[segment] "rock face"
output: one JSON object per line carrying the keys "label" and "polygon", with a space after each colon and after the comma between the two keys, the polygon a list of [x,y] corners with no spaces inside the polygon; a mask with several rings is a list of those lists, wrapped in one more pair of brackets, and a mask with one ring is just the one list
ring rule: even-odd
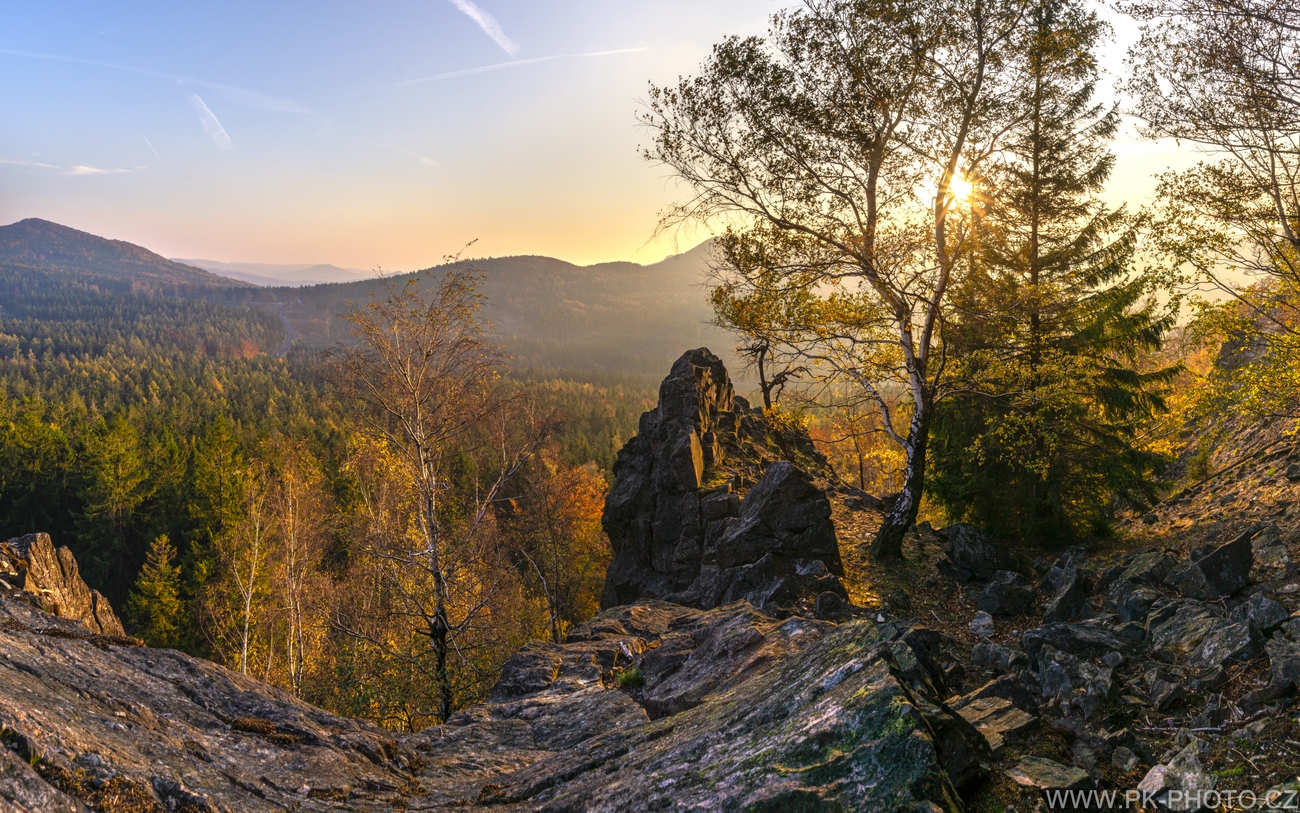
{"label": "rock face", "polygon": [[[771,618],[743,602],[707,611],[654,601],[610,610],[575,628],[565,645],[533,643],[508,663],[488,703],[459,712],[445,725],[404,737],[325,713],[264,684],[178,652],[128,646],[17,601],[0,601],[0,810],[263,811],[387,810],[604,811],[683,809],[754,810],[961,810],[957,790],[984,777],[991,754],[982,733],[899,671],[925,670],[936,635],[917,630],[886,640],[887,625]],[[985,727],[1020,730],[1024,723],[999,706],[996,720],[980,718]]]}
{"label": "rock face", "polygon": [[0,544],[0,581],[35,596],[44,609],[54,615],[78,621],[93,633],[122,636],[124,631],[109,602],[99,592],[89,588],[80,576],[77,562],[69,548],[63,547],[56,550],[48,534],[38,533],[12,539]]}
{"label": "rock face", "polygon": [[0,810],[63,811],[106,810],[155,811],[269,811],[299,806],[304,810],[330,809],[350,797],[354,809],[373,809],[413,783],[417,756],[388,733],[367,724],[334,717],[255,680],[178,652],[132,646],[132,640],[88,633],[78,622],[40,612],[28,603],[0,598],[0,743]]}
{"label": "rock face", "polygon": [[789,460],[794,457],[825,467],[806,434],[795,430],[777,431],[768,426],[761,413],[735,395],[723,363],[705,348],[684,353],[661,385],[658,406],[641,417],[639,431],[620,452],[614,468],[615,480],[606,501],[602,523],[614,549],[601,602],[606,609],[650,597],[705,609],[744,599],[772,614],[785,615],[800,609],[810,613],[818,595],[828,592],[847,597],[838,579],[843,573],[828,499],[809,473]]}

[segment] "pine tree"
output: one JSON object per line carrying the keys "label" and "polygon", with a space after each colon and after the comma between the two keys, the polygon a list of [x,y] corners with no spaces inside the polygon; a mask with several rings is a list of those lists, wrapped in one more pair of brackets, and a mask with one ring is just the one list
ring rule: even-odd
{"label": "pine tree", "polygon": [[184,630],[183,606],[180,597],[180,569],[174,563],[176,552],[167,535],[159,535],[151,544],[146,560],[127,603],[127,616],[136,626],[137,634],[153,647],[175,647],[180,644]]}
{"label": "pine tree", "polygon": [[1025,113],[1004,153],[982,179],[970,272],[954,296],[956,315],[945,337],[963,386],[941,407],[932,446],[935,462],[930,494],[954,517],[971,520],[1002,536],[1063,541],[1104,530],[1112,496],[1138,503],[1151,498],[1163,458],[1144,449],[1137,436],[1142,419],[1164,408],[1161,393],[1177,369],[1139,371],[1141,355],[1159,347],[1172,318],[1147,299],[1148,282],[1134,267],[1140,222],[1122,210],[1108,209],[1098,197],[1115,164],[1109,146],[1119,125],[1118,109],[1095,103],[1097,46],[1107,29],[1079,0],[1041,0],[1032,11],[1032,26],[1021,51],[1029,78],[1020,107]]}

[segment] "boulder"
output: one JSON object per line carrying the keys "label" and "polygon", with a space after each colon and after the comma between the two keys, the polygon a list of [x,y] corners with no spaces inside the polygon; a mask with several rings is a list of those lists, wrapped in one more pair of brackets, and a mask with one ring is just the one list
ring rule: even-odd
{"label": "boulder", "polygon": [[1248,620],[1263,633],[1267,634],[1280,627],[1288,621],[1290,614],[1280,603],[1261,594],[1256,594],[1249,598],[1235,609],[1232,615],[1235,620]]}
{"label": "boulder", "polygon": [[1194,562],[1181,562],[1171,570],[1164,583],[1168,587],[1176,591],[1185,598],[1203,601],[1215,600],[1219,597],[1217,592],[1206,577],[1204,571]]}
{"label": "boulder", "polygon": [[966,523],[953,523],[939,532],[944,541],[944,551],[947,557],[947,562],[940,561],[940,568],[947,571],[946,575],[959,576],[966,573],[976,579],[988,579],[1001,570],[1015,571],[1027,577],[1032,571],[1025,559],[1005,546],[996,542],[976,526]]}
{"label": "boulder", "polygon": [[1006,699],[1018,708],[1032,716],[1039,713],[1041,694],[1036,680],[1029,671],[1022,669],[999,677],[971,692],[950,701],[949,705],[956,710],[960,710],[970,703],[985,698],[999,698]]}
{"label": "boulder", "polygon": [[1128,562],[1120,576],[1121,579],[1153,586],[1159,586],[1163,583],[1176,564],[1172,558],[1161,552],[1147,552],[1138,555]]}
{"label": "boulder", "polygon": [[1248,531],[1239,535],[1231,541],[1215,549],[1197,561],[1197,565],[1204,574],[1211,588],[1216,591],[1216,597],[1228,597],[1249,584],[1251,570],[1254,563],[1254,557],[1251,539],[1252,533]]}
{"label": "boulder", "polygon": [[1270,524],[1265,526],[1253,535],[1251,541],[1254,564],[1252,576],[1261,579],[1269,575],[1284,573],[1290,561],[1289,553],[1281,538],[1277,525]]}
{"label": "boulder", "polygon": [[1008,772],[1009,777],[1018,785],[1043,791],[1068,790],[1082,790],[1093,786],[1093,782],[1087,772],[1080,769],[1064,765],[1042,757],[1026,756]]}
{"label": "boulder", "polygon": [[1280,633],[1276,633],[1264,644],[1270,663],[1270,685],[1280,687],[1300,687],[1300,645],[1287,639]]}
{"label": "boulder", "polygon": [[1047,604],[1044,615],[1044,623],[1053,623],[1090,617],[1092,613],[1087,600],[1091,586],[1086,576],[1080,572],[1072,562],[1067,564],[1057,582],[1056,591]]}
{"label": "boulder", "polygon": [[1020,615],[1028,613],[1034,602],[1035,592],[1032,586],[1018,572],[1002,570],[995,572],[982,592],[977,603],[977,608],[992,615]]}
{"label": "boulder", "polygon": [[986,738],[994,758],[1002,755],[1006,739],[1021,737],[1036,728],[1038,719],[1019,709],[1008,700],[998,697],[986,697],[971,702],[963,706],[958,713],[975,727]]}
{"label": "boulder", "polygon": [[[1214,787],[1216,777],[1203,771],[1200,761],[1197,742],[1191,742],[1166,764],[1159,764],[1150,769],[1138,785],[1136,789],[1159,803],[1167,810],[1186,811],[1200,809],[1199,802],[1194,803],[1188,800],[1199,792],[1210,790]],[[1170,791],[1178,791],[1173,796]]]}
{"label": "boulder", "polygon": [[987,669],[999,674],[1028,666],[1028,659],[1024,652],[985,641],[977,644],[972,648],[971,657],[971,662],[974,666]]}
{"label": "boulder", "polygon": [[[1161,595],[1150,588],[1133,586],[1130,590],[1124,591],[1115,608],[1121,622],[1144,621],[1153,605],[1161,599]],[[1122,584],[1132,585],[1132,582],[1123,582]]]}
{"label": "boulder", "polygon": [[1047,646],[1084,658],[1101,658],[1112,652],[1124,653],[1133,651],[1134,643],[1095,623],[1079,622],[1050,624],[1024,632],[1022,636],[1023,647],[1032,664],[1037,664],[1040,652]]}
{"label": "boulder", "polygon": [[1122,773],[1127,773],[1133,770],[1139,763],[1139,758],[1131,749],[1125,746],[1117,746],[1112,753],[1111,760],[1111,765]]}
{"label": "boulder", "polygon": [[1174,678],[1160,671],[1154,671],[1147,676],[1151,705],[1158,712],[1166,711],[1187,697],[1188,693],[1184,686]]}
{"label": "boulder", "polygon": [[105,596],[88,587],[80,575],[76,559],[68,547],[55,548],[48,533],[36,533],[12,539],[0,544],[0,561],[4,561],[13,586],[37,597],[45,610],[53,615],[78,621],[92,633],[120,636],[125,634],[122,625]]}
{"label": "boulder", "polygon": [[900,590],[892,593],[886,597],[886,606],[890,612],[896,615],[906,615],[912,613],[912,604],[910,595],[904,591]]}
{"label": "boulder", "polygon": [[1157,648],[1174,647],[1187,651],[1191,651],[1197,648],[1215,626],[1220,617],[1218,613],[1205,605],[1194,601],[1185,601],[1165,607],[1160,614],[1154,614],[1148,618],[1148,638],[1152,646]]}
{"label": "boulder", "polygon": [[[667,600],[699,608],[711,608],[742,598],[772,613],[811,612],[818,596],[829,591],[848,599],[839,578],[843,573],[828,500],[809,473],[782,459],[795,455],[815,466],[826,466],[804,431],[770,427],[761,413],[735,394],[723,362],[705,348],[684,353],[661,384],[657,407],[642,415],[638,432],[619,452],[601,521],[613,549],[601,602],[604,609],[646,599]],[[733,492],[741,481],[756,484],[743,496]],[[820,562],[820,574],[808,565]]]}
{"label": "boulder", "polygon": [[1248,661],[1263,653],[1263,640],[1255,626],[1248,620],[1235,622],[1230,620],[1216,624],[1192,652],[1188,662],[1195,669],[1207,669],[1232,663]]}
{"label": "boulder", "polygon": [[1046,645],[1038,654],[1038,678],[1042,697],[1048,699],[1072,693],[1077,683],[1081,682],[1079,658]]}

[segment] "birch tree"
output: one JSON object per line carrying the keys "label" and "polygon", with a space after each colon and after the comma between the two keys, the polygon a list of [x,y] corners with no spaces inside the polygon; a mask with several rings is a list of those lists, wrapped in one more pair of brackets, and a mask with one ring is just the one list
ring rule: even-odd
{"label": "birch tree", "polygon": [[[502,496],[502,487],[516,475],[546,434],[511,412],[498,384],[506,354],[492,341],[480,312],[484,299],[477,289],[481,276],[464,265],[454,265],[437,278],[429,276],[385,283],[361,306],[344,315],[355,343],[338,347],[332,356],[341,393],[355,406],[363,433],[399,462],[409,489],[413,516],[409,535],[373,537],[368,549],[388,570],[395,616],[419,625],[431,648],[432,662],[429,673],[437,692],[436,718],[444,721],[454,710],[453,658],[469,664],[472,658],[459,647],[461,637],[480,624],[509,568],[498,566],[499,549],[492,537],[493,506]],[[488,480],[469,484],[458,482],[453,473],[459,461],[485,447],[493,462]]]}
{"label": "birch tree", "polygon": [[[790,300],[780,319],[780,340],[827,376],[849,382],[872,399],[882,414],[882,428],[905,451],[904,481],[871,546],[875,559],[899,558],[905,530],[915,521],[924,485],[927,445],[935,404],[943,396],[947,363],[942,334],[948,310],[947,295],[968,248],[970,194],[984,164],[1016,121],[1016,100],[1024,81],[1013,55],[1023,32],[1028,0],[806,0],[800,6],[774,15],[767,37],[731,38],[717,45],[697,75],[667,87],[652,87],[644,120],[654,140],[645,155],[667,166],[691,193],[686,201],[665,214],[665,226],[691,219],[729,224],[720,249],[736,296],[775,275]],[[894,414],[889,397],[897,391],[907,395],[905,414]]]}

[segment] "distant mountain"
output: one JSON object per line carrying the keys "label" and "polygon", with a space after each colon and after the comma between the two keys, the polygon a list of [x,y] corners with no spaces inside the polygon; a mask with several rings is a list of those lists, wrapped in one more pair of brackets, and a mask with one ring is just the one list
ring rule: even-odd
{"label": "distant mountain", "polygon": [[173,261],[196,267],[227,277],[266,287],[295,287],[311,285],[349,282],[377,277],[376,272],[353,268],[342,268],[329,264],[282,264],[223,262],[213,260],[173,258]]}
{"label": "distant mountain", "polygon": [[[520,367],[609,371],[662,377],[673,361],[687,349],[706,346],[725,359],[729,369],[742,370],[734,355],[735,338],[709,323],[712,316],[704,283],[712,244],[708,242],[651,266],[619,261],[582,267],[550,257],[522,256],[465,261],[484,274],[485,316],[493,322],[498,337]],[[223,297],[238,302],[276,301],[304,344],[321,348],[348,339],[348,324],[336,317],[383,284],[378,280],[366,280],[347,283],[293,288],[268,288],[228,293]],[[395,275],[390,279],[398,285],[407,277],[436,278],[447,269],[444,265],[421,272]]]}
{"label": "distant mountain", "polygon": [[76,274],[82,281],[128,289],[169,292],[179,294],[191,289],[233,288],[246,287],[247,283],[216,275],[201,269],[169,260],[139,246],[119,240],[111,240],[41,219],[30,218],[0,228],[0,264],[60,270]]}
{"label": "distant mountain", "polygon": [[[649,266],[620,261],[582,266],[543,256],[522,256],[465,261],[485,275],[482,290],[489,302],[484,312],[517,367],[599,371],[661,378],[684,350],[706,346],[723,358],[734,377],[744,380],[743,366],[735,359],[735,337],[712,325],[705,281],[712,244],[707,243]],[[173,261],[126,242],[106,239],[42,220],[30,219],[0,228],[0,269],[11,274],[27,274],[113,292],[156,292],[266,310],[274,305],[294,329],[297,344],[321,348],[349,340],[348,324],[337,316],[385,285],[385,280],[352,276],[368,272],[325,265],[282,266],[189,260]],[[388,280],[401,286],[406,278],[436,279],[448,269],[443,266],[392,276]],[[194,266],[200,262],[242,272],[242,279],[232,279]],[[343,276],[350,281],[305,285],[314,278]]]}

